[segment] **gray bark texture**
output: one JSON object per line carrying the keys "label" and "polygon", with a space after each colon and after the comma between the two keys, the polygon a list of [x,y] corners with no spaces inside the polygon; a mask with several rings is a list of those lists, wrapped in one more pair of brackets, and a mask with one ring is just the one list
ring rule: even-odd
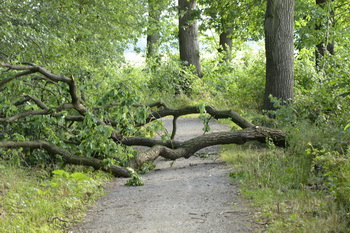
{"label": "gray bark texture", "polygon": [[179,39],[180,59],[190,65],[194,65],[196,68],[196,72],[199,77],[202,77],[202,74],[200,62],[199,46],[198,35],[198,29],[197,24],[195,20],[194,13],[195,8],[196,10],[196,0],[178,0],[179,10]]}
{"label": "gray bark texture", "polygon": [[160,34],[159,30],[160,24],[159,26],[160,17],[162,10],[160,5],[157,6],[157,1],[155,0],[148,0],[148,18],[147,39],[147,58],[151,58],[156,56],[158,53]]}
{"label": "gray bark texture", "polygon": [[265,18],[265,38],[266,60],[266,81],[264,103],[264,110],[272,110],[275,108],[269,98],[270,95],[279,99],[281,99],[283,104],[286,104],[293,99],[294,73],[294,46],[293,42],[294,36],[294,0],[268,0]]}
{"label": "gray bark texture", "polygon": [[221,32],[221,33],[219,37],[219,46],[220,46],[218,50],[220,53],[224,53],[223,60],[226,61],[231,60],[232,58],[232,38],[231,38],[233,31],[233,29],[227,28],[225,31]]}
{"label": "gray bark texture", "polygon": [[22,148],[39,149],[43,149],[47,151],[50,155],[54,157],[57,155],[61,156],[62,159],[65,163],[70,164],[79,165],[90,166],[96,169],[100,169],[107,172],[111,173],[115,176],[126,177],[130,177],[130,172],[125,168],[120,166],[114,165],[107,167],[105,167],[102,161],[97,159],[79,156],[72,154],[68,151],[53,144],[49,142],[45,141],[38,140],[36,141],[0,141],[0,148]]}

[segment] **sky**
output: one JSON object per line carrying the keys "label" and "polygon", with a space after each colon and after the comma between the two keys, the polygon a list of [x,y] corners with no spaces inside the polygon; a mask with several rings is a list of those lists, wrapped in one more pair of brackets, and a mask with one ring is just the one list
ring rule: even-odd
{"label": "sky", "polygon": [[[124,55],[126,62],[131,65],[140,65],[145,63],[145,54],[147,43],[146,37],[141,37],[136,44],[137,45],[130,44],[128,48],[128,49],[125,50]],[[256,51],[260,50],[262,47],[260,42],[260,44],[256,42],[252,41],[248,41],[247,44],[249,45]],[[140,50],[140,52],[139,53],[135,52],[135,49],[133,48],[136,48]],[[203,45],[199,47],[205,47],[205,45]]]}

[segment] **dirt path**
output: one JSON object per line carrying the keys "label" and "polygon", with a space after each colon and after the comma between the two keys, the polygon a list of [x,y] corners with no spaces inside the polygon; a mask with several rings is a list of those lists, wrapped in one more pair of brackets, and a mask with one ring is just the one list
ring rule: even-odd
{"label": "dirt path", "polygon": [[[229,174],[230,170],[218,157],[215,153],[219,147],[213,147],[200,150],[198,155],[206,155],[204,160],[196,156],[187,159],[178,159],[171,167],[169,162],[162,159],[157,160],[157,168],[153,171],[142,176],[145,182],[144,186],[135,187],[123,186],[127,179],[115,179],[107,190],[107,194],[99,200],[93,209],[89,211],[84,222],[69,232],[124,233],[179,233],[206,232],[210,233],[254,232],[255,226],[252,220],[252,215],[247,207],[242,204],[242,200],[238,196],[238,190],[237,185],[230,183]],[[202,122],[197,119],[185,118],[179,120],[177,140],[185,140],[202,134]],[[214,121],[210,124],[213,131],[222,131],[229,130],[227,126],[221,125]],[[165,125],[170,131],[171,119],[165,119]]]}

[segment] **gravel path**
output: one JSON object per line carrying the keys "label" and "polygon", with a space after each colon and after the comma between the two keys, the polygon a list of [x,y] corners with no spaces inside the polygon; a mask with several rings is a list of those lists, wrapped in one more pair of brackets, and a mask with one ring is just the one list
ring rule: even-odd
{"label": "gravel path", "polygon": [[[199,151],[198,155],[210,155],[204,160],[195,155],[188,159],[177,159],[171,167],[170,162],[161,158],[156,161],[157,166],[155,170],[142,176],[146,185],[137,187],[123,186],[127,179],[115,179],[107,189],[107,194],[101,198],[87,214],[85,221],[69,232],[114,233],[179,233],[206,232],[210,233],[253,232],[258,231],[252,219],[253,215],[238,195],[238,186],[230,182],[229,176],[230,168],[223,163],[215,153],[219,147],[211,147]],[[185,140],[202,134],[201,129],[203,125],[200,120],[191,118],[179,118],[177,140]],[[210,124],[213,132],[229,130],[228,126],[222,125],[213,120]],[[166,128],[171,131],[171,118],[164,119]]]}

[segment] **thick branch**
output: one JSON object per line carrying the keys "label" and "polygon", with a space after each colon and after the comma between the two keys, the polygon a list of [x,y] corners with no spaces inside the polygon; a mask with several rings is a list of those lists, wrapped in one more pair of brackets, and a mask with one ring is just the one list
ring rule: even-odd
{"label": "thick branch", "polygon": [[107,172],[111,172],[114,176],[123,177],[129,177],[130,173],[125,168],[115,165],[105,168],[103,164],[100,160],[93,158],[82,157],[73,155],[69,152],[48,142],[44,141],[0,141],[0,147],[5,148],[25,148],[38,149],[42,149],[46,150],[49,154],[54,155],[60,155],[65,162],[70,164],[90,166],[96,169],[101,169]]}
{"label": "thick branch", "polygon": [[44,110],[48,110],[49,108],[41,101],[37,98],[29,95],[25,95],[23,96],[27,99],[28,98],[34,101],[37,106]]}
{"label": "thick branch", "polygon": [[243,144],[249,141],[256,141],[265,142],[270,137],[277,146],[285,146],[285,134],[280,130],[262,127],[253,127],[251,128],[247,128],[239,131],[231,132],[221,132],[208,134],[197,137],[184,142],[180,146],[175,149],[172,149],[165,146],[155,146],[146,152],[139,155],[135,157],[131,162],[130,166],[137,168],[144,163],[153,161],[160,156],[168,159],[175,160],[182,157],[187,158],[191,157],[197,151],[206,147],[214,145],[233,144]]}
{"label": "thick branch", "polygon": [[21,70],[28,71],[28,73],[27,74],[21,73],[16,75],[26,75],[32,73],[37,73],[37,72],[42,74],[46,77],[55,82],[59,82],[59,81],[67,83],[71,82],[71,79],[67,77],[53,74],[46,70],[40,67],[36,66],[16,66],[8,64],[2,63],[0,63],[1,67],[5,67],[11,70],[16,70],[20,71]]}
{"label": "thick branch", "polygon": [[174,150],[164,146],[158,146],[160,145],[153,147],[149,150],[135,157],[130,161],[129,166],[135,169],[137,169],[141,167],[144,163],[148,162],[152,162],[160,156],[161,156],[168,159],[175,160],[181,157],[186,157],[180,155],[186,154],[185,150],[183,148],[175,149]]}
{"label": "thick branch", "polygon": [[81,115],[86,115],[84,114],[88,111],[87,110],[85,106],[81,104],[81,98],[79,98],[77,92],[77,88],[75,84],[75,81],[73,75],[72,75],[70,79],[70,82],[67,82],[68,86],[69,84],[69,91],[72,99],[72,103],[75,108]]}
{"label": "thick branch", "polygon": [[[84,116],[67,116],[66,115],[65,120],[69,121],[73,121],[82,122],[84,120]],[[52,114],[54,115],[52,116],[59,117],[64,116],[61,114]]]}
{"label": "thick branch", "polygon": [[[176,118],[180,116],[186,115],[190,114],[201,113],[199,106],[190,106],[185,108],[177,109],[165,108],[154,112],[149,115],[146,120],[146,124],[157,119],[159,119],[166,116],[173,116]],[[217,110],[214,108],[210,106],[206,106],[205,108],[206,112],[214,118],[217,119],[229,118],[235,123],[242,128],[245,128],[254,127],[254,124],[253,124],[239,115],[239,114],[231,110],[221,111]]]}
{"label": "thick branch", "polygon": [[[16,66],[8,64],[0,63],[0,66],[5,67],[11,70],[18,70],[16,71],[24,70],[24,72],[17,74],[15,77],[26,75],[33,73],[40,73],[50,80],[54,82],[62,82],[66,83],[69,87],[69,92],[71,96],[73,106],[81,115],[85,115],[87,111],[86,106],[82,105],[77,93],[77,88],[75,84],[74,77],[72,76],[69,78],[65,76],[57,75],[54,74],[48,71],[41,67],[35,66]],[[3,85],[8,82],[7,80],[3,81]],[[10,81],[14,79],[9,79],[9,81]]]}
{"label": "thick branch", "polygon": [[177,123],[176,122],[178,117],[174,116],[173,119],[173,123],[172,121],[173,125],[172,132],[170,139],[171,138],[172,141],[175,137],[177,129]]}
{"label": "thick branch", "polygon": [[120,140],[115,137],[112,137],[112,138],[115,142],[120,143],[124,145],[131,146],[141,146],[152,147],[158,145],[166,146],[166,147],[174,149],[181,147],[183,144],[183,142],[176,141],[172,140],[168,140],[165,142],[161,141],[163,140],[148,138],[138,137],[134,137],[124,138]]}
{"label": "thick branch", "polygon": [[[148,105],[138,104],[134,104],[131,106],[136,107],[145,107],[143,106],[151,108],[156,107],[161,108],[159,107],[167,108],[167,106],[162,102],[156,102]],[[100,106],[92,108],[93,110],[97,110],[108,109],[119,106],[121,106],[121,103],[117,102],[118,103],[112,103],[104,106]]]}
{"label": "thick branch", "polygon": [[13,104],[16,106],[19,106],[25,103],[31,99],[29,97],[25,97],[24,99],[17,101]]}
{"label": "thick branch", "polygon": [[[35,110],[23,112],[16,115],[12,116],[8,118],[0,118],[0,122],[11,122],[20,119],[25,118],[29,116],[38,115],[48,115],[52,114],[52,116],[57,117],[62,117],[63,115],[59,113],[55,113],[53,115],[51,110],[50,112],[50,109],[45,108],[47,109],[39,110]],[[76,109],[74,105],[69,103],[65,104],[64,104],[56,108],[56,111],[59,112],[64,111],[62,110]],[[66,116],[65,119],[69,121],[82,121],[84,120],[84,116]],[[42,107],[47,106],[41,102],[41,101],[37,99],[37,101],[40,101],[40,103],[37,103],[39,107]],[[16,104],[20,103],[21,102],[16,102]],[[31,97],[26,97],[29,98],[33,98]]]}
{"label": "thick branch", "polygon": [[241,130],[233,132],[221,132],[208,134],[197,137],[184,142],[183,147],[186,149],[187,153],[192,154],[203,148],[214,145],[233,144],[243,144],[249,141],[257,141],[265,143],[268,138],[271,138],[276,145],[284,147],[285,145],[285,134],[280,130],[273,129],[264,127],[260,127],[256,126],[257,127],[248,128]]}

